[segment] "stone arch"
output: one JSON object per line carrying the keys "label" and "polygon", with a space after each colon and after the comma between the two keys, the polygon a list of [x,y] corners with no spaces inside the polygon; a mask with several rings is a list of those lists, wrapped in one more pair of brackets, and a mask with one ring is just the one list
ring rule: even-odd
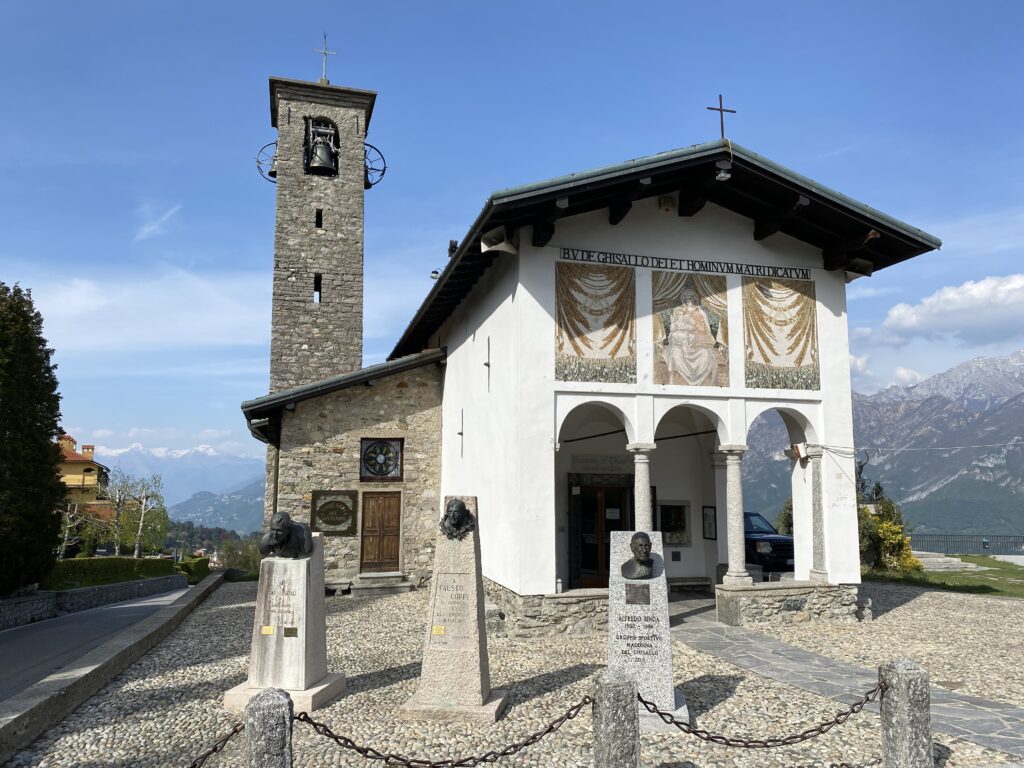
{"label": "stone arch", "polygon": [[557,422],[556,434],[560,442],[563,436],[563,430],[574,414],[579,414],[583,408],[596,407],[611,414],[622,423],[627,443],[636,441],[637,431],[633,422],[621,406],[609,399],[599,398],[589,396],[584,398],[563,401],[559,401],[556,414]]}
{"label": "stone arch", "polygon": [[773,410],[779,414],[788,432],[791,443],[819,443],[819,431],[815,426],[818,414],[818,406],[814,405],[810,406],[799,404],[784,404],[772,402],[761,403],[748,401],[744,439],[744,443],[751,428],[756,419],[767,412]]}
{"label": "stone arch", "polygon": [[690,400],[663,399],[659,398],[655,401],[654,416],[654,434],[658,435],[660,425],[674,411],[681,408],[691,410],[706,418],[711,424],[716,433],[718,444],[728,444],[732,442],[730,439],[727,424],[726,403],[719,403],[699,404]]}

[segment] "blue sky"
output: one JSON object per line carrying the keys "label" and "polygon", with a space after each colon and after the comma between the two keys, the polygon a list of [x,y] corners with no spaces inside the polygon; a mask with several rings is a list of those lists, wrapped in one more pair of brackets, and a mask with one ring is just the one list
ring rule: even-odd
{"label": "blue sky", "polygon": [[382,360],[430,286],[429,271],[444,262],[448,240],[461,238],[491,190],[717,138],[717,116],[704,110],[720,92],[739,113],[727,122],[728,136],[747,147],[944,239],[944,250],[889,269],[849,287],[855,388],[865,391],[935,373],[973,356],[1005,354],[1024,345],[1024,61],[1019,42],[1024,3],[878,2],[523,2],[134,2],[0,4],[5,107],[0,128],[0,279],[32,288],[58,361],[65,425],[79,440],[117,448],[133,442],[175,449],[206,443],[230,452],[259,455],[238,411],[240,401],[266,392],[274,190],[253,168],[257,149],[275,138],[269,120],[267,77],[318,78],[321,33],[329,33],[331,81],[379,92],[369,138],[389,159],[388,177],[366,197],[366,363]]}

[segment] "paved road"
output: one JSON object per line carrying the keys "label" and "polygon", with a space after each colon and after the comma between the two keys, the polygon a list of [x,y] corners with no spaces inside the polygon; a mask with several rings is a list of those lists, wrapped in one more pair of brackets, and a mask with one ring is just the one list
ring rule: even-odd
{"label": "paved road", "polygon": [[188,590],[177,590],[169,593],[109,605],[15,628],[0,632],[0,654],[6,662],[0,666],[0,702],[66,666],[119,632],[140,621],[184,594]]}

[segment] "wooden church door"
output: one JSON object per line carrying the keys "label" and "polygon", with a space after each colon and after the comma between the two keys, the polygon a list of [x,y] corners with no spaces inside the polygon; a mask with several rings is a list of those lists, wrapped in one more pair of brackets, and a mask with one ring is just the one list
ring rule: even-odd
{"label": "wooden church door", "polygon": [[361,539],[361,572],[379,572],[398,571],[401,518],[401,494],[397,492],[364,492],[363,497],[363,513]]}

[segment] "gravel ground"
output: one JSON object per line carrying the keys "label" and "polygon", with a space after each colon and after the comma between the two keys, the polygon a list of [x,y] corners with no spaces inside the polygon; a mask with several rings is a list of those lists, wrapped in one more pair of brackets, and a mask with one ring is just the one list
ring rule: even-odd
{"label": "gravel ground", "polygon": [[[591,691],[593,679],[604,663],[605,639],[568,637],[532,642],[492,638],[490,653],[493,685],[511,690],[507,716],[493,726],[398,721],[395,710],[415,691],[428,594],[423,590],[379,599],[334,598],[328,605],[329,668],[349,675],[349,695],[313,715],[337,732],[381,750],[435,759],[464,756],[519,740],[540,728]],[[236,721],[219,706],[224,690],[245,680],[256,584],[225,584],[167,639],[50,732],[4,765],[50,767],[185,766]],[[690,708],[701,727],[734,735],[784,735],[830,717],[840,708],[835,702],[763,678],[676,643],[675,675],[684,685]],[[704,743],[680,734],[644,735],[644,768],[695,768],[707,766],[818,766],[845,761],[852,765],[878,765],[878,717],[865,711],[820,738],[791,749],[747,752]],[[587,711],[539,744],[500,762],[505,766],[591,766],[591,716]],[[342,750],[300,723],[295,726],[295,766],[379,766]],[[937,766],[979,766],[1007,761],[1006,756],[936,734]],[[208,768],[243,767],[244,733],[206,763]]]}
{"label": "gravel ground", "polygon": [[1024,599],[981,596],[892,584],[866,583],[861,586],[861,594],[871,597],[876,620],[850,625],[822,624],[757,628],[787,643],[870,668],[898,656],[908,657],[928,668],[932,684],[1024,707]]}

